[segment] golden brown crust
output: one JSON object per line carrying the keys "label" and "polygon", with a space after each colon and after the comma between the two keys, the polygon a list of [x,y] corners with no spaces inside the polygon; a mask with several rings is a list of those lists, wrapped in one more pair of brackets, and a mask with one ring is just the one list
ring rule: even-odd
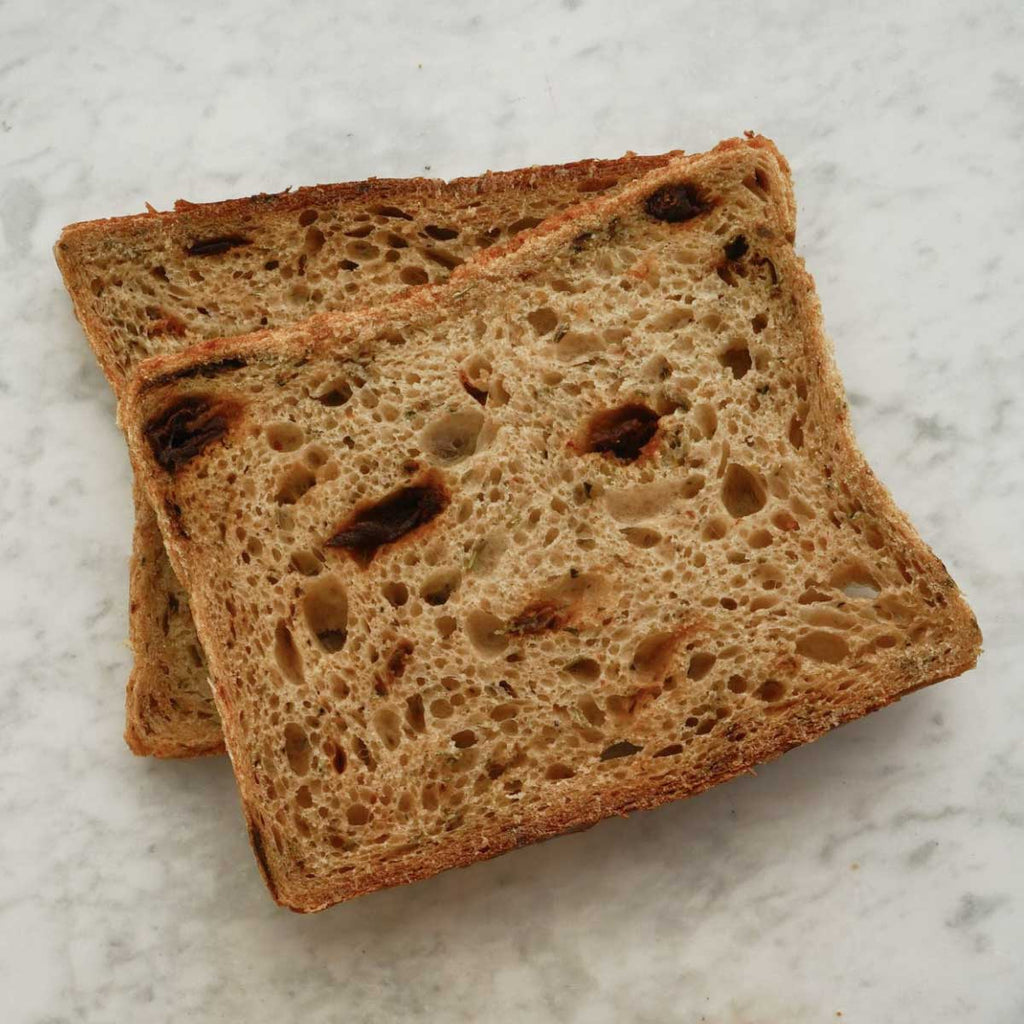
{"label": "golden brown crust", "polygon": [[[278,903],[306,913],[387,885],[401,884],[590,824],[608,816],[653,807],[665,801],[697,793],[922,687],[964,672],[976,662],[981,640],[976,621],[946,571],[865,464],[850,431],[842,387],[822,325],[812,281],[791,249],[778,251],[779,269],[787,283],[802,327],[800,334],[814,381],[809,417],[817,424],[805,455],[859,503],[857,512],[881,531],[880,543],[902,554],[923,586],[936,597],[936,614],[947,627],[942,636],[891,662],[896,669],[857,680],[857,685],[843,690],[839,703],[822,693],[808,693],[783,716],[774,716],[757,737],[713,759],[675,770],[670,766],[635,773],[621,782],[579,788],[530,819],[481,826],[472,832],[447,837],[422,854],[402,860],[382,861],[317,878],[304,878],[259,828],[262,809],[255,780],[244,756],[247,729],[233,711],[234,665],[224,646],[214,641],[209,648],[217,695],[258,862]],[[742,147],[770,148],[766,140],[729,141],[705,156],[681,159],[612,197],[578,207],[537,230],[457,271],[446,285],[412,293],[387,308],[320,317],[297,328],[199,345],[188,352],[145,363],[131,387],[121,411],[136,469],[156,507],[163,510],[176,491],[173,479],[157,469],[144,441],[144,424],[176,388],[170,380],[178,371],[233,358],[252,363],[302,360],[330,350],[336,354],[389,323],[407,323],[422,315],[460,309],[465,292],[482,280],[497,287],[585,231],[596,230],[664,183],[706,170],[725,154]],[[207,573],[211,567],[194,564],[189,546],[161,515],[170,555],[183,579],[191,572]],[[791,235],[791,196],[780,159],[773,186],[778,226]],[[201,633],[215,640],[218,631],[200,586],[195,611]],[[860,532],[855,518],[841,528]]]}

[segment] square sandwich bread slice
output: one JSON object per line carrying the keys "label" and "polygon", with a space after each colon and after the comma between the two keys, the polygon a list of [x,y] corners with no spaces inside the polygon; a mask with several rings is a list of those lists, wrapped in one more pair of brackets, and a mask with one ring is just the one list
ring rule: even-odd
{"label": "square sandwich bread slice", "polygon": [[[588,196],[607,194],[671,157],[628,155],[618,160],[590,160],[454,180],[375,179],[209,204],[178,203],[173,211],[79,223],[65,228],[54,250],[78,318],[117,396],[146,357],[179,351],[199,341],[295,323],[321,311],[376,305],[411,287],[441,281],[475,252],[502,242]],[[135,664],[127,684],[125,737],[133,752],[166,758],[223,752],[223,736],[187,597],[168,563],[155,516],[136,486],[129,622]]]}
{"label": "square sandwich bread slice", "polygon": [[141,365],[120,407],[137,473],[159,518],[171,562],[189,591],[258,864],[275,900],[306,912],[705,789],[917,689],[972,667],[981,644],[977,623],[949,575],[868,468],[855,444],[811,279],[793,249],[793,204],[786,164],[771,142],[753,135],[668,164],[473,259],[437,288],[422,288],[384,306],[193,348]]}

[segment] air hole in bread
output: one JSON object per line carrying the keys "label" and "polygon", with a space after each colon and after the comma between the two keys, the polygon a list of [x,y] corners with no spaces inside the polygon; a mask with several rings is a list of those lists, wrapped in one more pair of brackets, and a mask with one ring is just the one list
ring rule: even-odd
{"label": "air hole in bread", "polygon": [[442,465],[454,465],[476,453],[479,438],[485,422],[485,414],[475,409],[468,409],[459,412],[446,414],[428,425],[421,433],[420,438],[421,444],[426,453]]}
{"label": "air hole in bread", "polygon": [[795,449],[802,449],[804,442],[804,434],[800,417],[794,414],[791,418],[788,429],[788,439]]}
{"label": "air hole in bread", "polygon": [[755,315],[750,321],[752,329],[755,334],[759,334],[767,327],[769,320],[768,315],[762,312]]}
{"label": "air hole in bread", "polygon": [[749,534],[748,541],[750,547],[756,550],[767,548],[774,542],[771,534],[768,530],[762,529],[758,529]]}
{"label": "air hole in bread", "polygon": [[701,403],[694,407],[693,412],[694,419],[703,437],[709,440],[714,437],[717,430],[718,421],[717,414],[713,406],[707,403]]}
{"label": "air hole in bread", "polygon": [[409,595],[408,587],[404,583],[396,581],[388,581],[383,585],[382,590],[385,597],[393,607],[401,607],[407,603]]}
{"label": "air hole in bread", "polygon": [[666,480],[622,488],[609,488],[603,495],[605,505],[610,515],[619,522],[633,523],[656,517],[668,511],[679,495],[686,496],[686,487],[680,488],[675,481]]}
{"label": "air hole in bread", "polygon": [[307,227],[315,222],[318,218],[318,210],[311,208],[302,211],[299,216],[298,221],[299,225],[303,227]]}
{"label": "air hole in bread", "polygon": [[849,654],[848,644],[841,636],[822,630],[816,630],[798,638],[796,644],[796,652],[813,660],[830,664],[837,664],[843,661]]}
{"label": "air hole in bread", "polygon": [[395,750],[400,744],[402,736],[402,727],[401,720],[396,712],[390,708],[383,708],[373,715],[373,726],[385,747],[390,751]]}
{"label": "air hole in bread", "polygon": [[472,610],[465,618],[465,632],[470,642],[478,652],[488,657],[497,657],[508,647],[508,634],[504,621],[492,613],[482,610]]}
{"label": "air hole in bread", "polygon": [[426,271],[420,267],[416,266],[408,266],[402,268],[399,274],[400,279],[403,284],[410,286],[417,286],[425,284],[429,281],[429,277]]}
{"label": "air hole in bread", "polygon": [[688,476],[684,481],[681,490],[682,497],[686,499],[691,499],[697,496],[703,488],[705,484],[705,478],[702,474],[694,473]]}
{"label": "air hole in bread", "polygon": [[424,227],[424,233],[431,238],[437,241],[447,241],[457,238],[459,234],[459,229],[430,224]]}
{"label": "air hole in bread", "polygon": [[879,583],[864,564],[859,562],[850,562],[840,567],[834,571],[829,581],[831,586],[843,592],[846,597],[857,600],[872,600],[878,597],[881,591]]}
{"label": "air hole in bread", "polygon": [[750,352],[746,346],[739,346],[729,348],[719,354],[719,360],[723,366],[728,367],[731,371],[734,379],[741,379],[751,370],[752,362]]}
{"label": "air hole in bread", "polygon": [[733,267],[727,264],[720,264],[715,269],[717,276],[726,284],[730,287],[738,287],[738,283],[736,277]]}
{"label": "air hole in bread", "polygon": [[423,697],[417,693],[406,698],[406,706],[405,719],[407,724],[417,733],[424,733],[426,730],[426,724]]}
{"label": "air hole in bread", "polygon": [[325,242],[325,235],[319,228],[313,227],[309,227],[305,236],[304,249],[307,255],[314,255],[319,252]]}
{"label": "air hole in bread", "polygon": [[438,264],[450,272],[465,262],[462,258],[454,255],[445,250],[433,248],[422,249],[422,255],[429,261]]}
{"label": "air hole in bread", "polygon": [[465,749],[474,746],[478,740],[476,734],[473,730],[467,729],[455,733],[452,737],[452,741],[457,749]]}
{"label": "air hole in bread", "polygon": [[569,779],[574,777],[575,773],[573,769],[563,763],[555,762],[547,767],[545,774],[545,778],[553,781]]}
{"label": "air hole in bread", "polygon": [[280,479],[274,498],[279,505],[288,505],[296,503],[316,485],[316,475],[306,466],[298,462],[288,467]]}
{"label": "air hole in bread", "polygon": [[[596,332],[588,331],[571,330],[563,333],[559,331],[555,333],[553,340],[557,357],[564,362],[574,362],[601,351],[604,347],[604,341]],[[567,383],[566,390],[570,389]]]}
{"label": "air hole in bread", "polygon": [[490,404],[496,407],[501,407],[506,405],[511,399],[511,394],[507,387],[503,378],[495,375],[492,379],[488,394]]}
{"label": "air hole in bread", "polygon": [[704,539],[708,541],[715,541],[724,538],[728,532],[729,528],[729,521],[723,516],[713,516],[706,521],[702,528],[701,534]]}
{"label": "air hole in bread", "polygon": [[285,757],[292,772],[299,776],[304,776],[309,771],[311,758],[311,749],[307,734],[301,726],[295,723],[287,723],[283,731]]}
{"label": "air hole in bread", "polygon": [[620,531],[627,541],[634,546],[643,549],[649,549],[655,547],[662,539],[662,534],[656,530],[646,527],[627,527]]}
{"label": "air hole in bread", "polygon": [[600,760],[604,761],[633,756],[644,748],[628,741],[620,741],[610,745],[603,750],[600,755]]}
{"label": "air hole in bread", "polygon": [[[730,692],[736,694],[742,694],[748,691],[748,682],[741,674],[732,674],[727,681],[727,687]],[[767,698],[762,697],[762,699],[771,699]]]}
{"label": "air hole in bread", "polygon": [[595,682],[600,678],[601,672],[599,663],[591,658],[577,658],[564,666],[564,671],[575,679],[585,682]]}
{"label": "air hole in bread", "polygon": [[540,307],[527,315],[527,320],[531,325],[539,336],[544,336],[552,332],[558,326],[559,320],[558,316],[552,308],[548,307]]}
{"label": "air hole in bread", "polygon": [[386,670],[390,680],[401,678],[404,674],[409,660],[414,650],[414,643],[407,639],[399,639],[392,648],[388,655],[386,663]]}
{"label": "air hole in bread", "polygon": [[652,634],[644,638],[635,649],[630,667],[642,676],[653,679],[664,676],[672,662],[675,648],[678,643],[678,636],[675,632],[660,631]]}
{"label": "air hole in bread", "polygon": [[735,518],[741,518],[759,512],[765,505],[767,498],[766,486],[761,478],[745,467],[737,463],[730,463],[726,468],[722,488],[722,500],[728,512]]}
{"label": "air hole in bread", "polygon": [[692,680],[698,681],[706,676],[714,666],[717,660],[715,654],[709,652],[697,651],[692,654],[689,660],[687,671],[687,677]]}
{"label": "air hole in bread", "polygon": [[366,825],[370,819],[370,810],[364,805],[356,803],[351,805],[347,808],[346,815],[347,822],[351,826],[357,827]]}
{"label": "air hole in bread", "polygon": [[801,518],[810,520],[815,518],[815,511],[798,495],[792,495],[790,499],[790,507],[797,516]]}
{"label": "air hole in bread", "polygon": [[488,397],[488,392],[492,370],[492,365],[488,358],[481,354],[476,354],[464,360],[460,366],[459,375],[463,388],[481,405],[485,405]]}
{"label": "air hole in bread", "polygon": [[786,687],[784,683],[774,679],[768,679],[761,684],[754,692],[754,696],[760,700],[769,703],[774,703],[779,701],[786,695]]}
{"label": "air hole in bread", "polygon": [[684,749],[683,745],[677,743],[675,744],[671,744],[655,752],[652,756],[656,758],[660,757],[673,756],[683,753]]}
{"label": "air hole in bread", "polygon": [[368,262],[377,258],[380,254],[380,249],[372,243],[363,239],[356,239],[346,244],[345,249],[348,256],[360,263]]}
{"label": "air hole in bread", "polygon": [[456,569],[444,569],[430,575],[424,582],[420,591],[420,595],[427,604],[434,606],[440,606],[445,604],[458,587],[461,580],[461,572]]}
{"label": "air hole in bread", "polygon": [[762,202],[766,202],[768,197],[768,178],[759,170],[753,174],[743,179],[742,184]]}
{"label": "air hole in bread", "polygon": [[603,725],[606,720],[605,712],[601,709],[594,698],[590,694],[586,694],[578,698],[577,706],[591,727],[598,729]]}
{"label": "air hole in bread", "polygon": [[303,460],[310,469],[315,471],[323,467],[327,462],[329,458],[329,453],[323,446],[316,444],[310,444],[305,450],[303,454]]}
{"label": "air hole in bread", "polygon": [[379,204],[370,207],[370,212],[375,215],[386,218],[393,219],[398,219],[411,221],[415,218],[407,212],[396,206]]}
{"label": "air hole in bread", "polygon": [[511,703],[504,703],[494,707],[491,711],[489,716],[493,721],[500,722],[508,721],[517,717],[520,708],[515,704]]}
{"label": "air hole in bread", "polygon": [[650,381],[663,381],[669,378],[672,374],[672,365],[668,359],[662,354],[656,354],[647,360],[641,370],[641,376]]}
{"label": "air hole in bread", "polygon": [[651,318],[648,325],[649,329],[662,333],[667,333],[675,331],[693,321],[694,317],[693,311],[687,306],[678,306],[659,313]]}
{"label": "air hole in bread", "polygon": [[811,607],[801,611],[801,617],[807,624],[811,625],[843,630],[851,628],[857,621],[854,617],[832,607]]}
{"label": "air hole in bread", "polygon": [[507,533],[500,528],[493,531],[477,542],[470,553],[466,571],[475,575],[485,576],[490,574],[497,568],[509,546],[510,541]]}
{"label": "air hole in bread", "polygon": [[348,600],[345,588],[339,579],[332,574],[316,579],[307,585],[302,602],[303,611],[307,625],[324,652],[335,653],[343,648],[347,637],[348,619]]}
{"label": "air hole in bread", "polygon": [[784,510],[780,510],[772,514],[771,521],[775,527],[784,532],[789,532],[798,531],[800,528],[798,520],[789,512]]}
{"label": "air hole in bread", "polygon": [[277,666],[288,681],[300,684],[304,682],[303,668],[300,654],[288,625],[284,620],[279,620],[276,625],[275,630],[274,655]]}
{"label": "air hole in bread", "polygon": [[313,397],[321,404],[327,407],[339,407],[348,402],[352,395],[352,388],[348,381],[342,378],[337,378],[325,383]]}
{"label": "air hole in bread", "polygon": [[266,436],[268,444],[273,451],[286,452],[298,449],[302,444],[305,438],[304,430],[296,424],[288,422],[271,423],[266,429]]}

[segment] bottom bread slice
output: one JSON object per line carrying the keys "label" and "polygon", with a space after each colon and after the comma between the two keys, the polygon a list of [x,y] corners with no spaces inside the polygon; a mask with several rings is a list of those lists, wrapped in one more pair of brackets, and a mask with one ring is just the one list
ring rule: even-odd
{"label": "bottom bread slice", "polygon": [[193,622],[188,595],[172,569],[164,547],[155,513],[136,481],[133,491],[135,515],[129,589],[129,629],[134,662],[126,690],[125,740],[134,754],[160,757],[183,758],[224,752],[223,732],[209,680],[205,657]]}
{"label": "bottom bread slice", "polygon": [[725,142],[709,154],[678,160],[457,270],[448,283],[365,313],[327,315],[293,328],[217,343],[143,366],[122,410],[136,468],[158,513],[170,556],[191,595],[257,859],[275,900],[303,912],[495,854],[599,819],[695,793],[915,689],[971,667],[981,642],[977,625],[952,580],[863,462],[850,433],[842,388],[824,338],[811,280],[793,250],[792,205],[784,162],[766,139]]}

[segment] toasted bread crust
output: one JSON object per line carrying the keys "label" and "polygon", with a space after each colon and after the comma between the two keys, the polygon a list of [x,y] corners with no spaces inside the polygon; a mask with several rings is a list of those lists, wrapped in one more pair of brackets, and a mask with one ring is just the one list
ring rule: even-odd
{"label": "toasted bread crust", "polygon": [[[461,313],[483,289],[503,287],[585,233],[634,214],[638,201],[660,186],[704,176],[753,149],[776,153],[767,139],[730,140],[708,154],[676,160],[612,197],[584,204],[457,270],[446,285],[421,289],[385,308],[318,317],[296,328],[201,344],[187,352],[143,364],[120,409],[135,468],[158,512],[173,564],[196,598],[195,618],[207,644],[220,708],[259,867],[277,903],[307,913],[382,887],[405,883],[593,823],[607,816],[644,809],[704,790],[920,688],[966,671],[976,662],[982,638],[975,619],[949,575],[865,463],[852,437],[841,383],[823,327],[812,279],[790,246],[774,246],[771,254],[786,285],[785,300],[799,325],[798,337],[813,380],[805,422],[815,424],[801,456],[823,467],[870,515],[882,547],[907,564],[921,589],[935,597],[934,618],[942,624],[940,637],[889,658],[884,671],[862,675],[840,693],[806,691],[759,735],[702,759],[653,772],[634,767],[628,777],[561,790],[559,799],[528,817],[485,823],[434,842],[424,853],[391,860],[370,860],[348,870],[307,877],[260,829],[266,810],[252,765],[248,730],[237,710],[237,671],[214,609],[214,595],[203,583],[216,567],[201,560],[166,515],[167,504],[189,488],[158,467],[145,439],[145,423],[174,395],[187,392],[189,385],[172,379],[180,371],[235,358],[252,368],[299,364],[331,352],[337,358],[391,324],[440,323]],[[792,238],[792,198],[781,158],[775,158],[771,184],[771,215],[782,236]]]}

